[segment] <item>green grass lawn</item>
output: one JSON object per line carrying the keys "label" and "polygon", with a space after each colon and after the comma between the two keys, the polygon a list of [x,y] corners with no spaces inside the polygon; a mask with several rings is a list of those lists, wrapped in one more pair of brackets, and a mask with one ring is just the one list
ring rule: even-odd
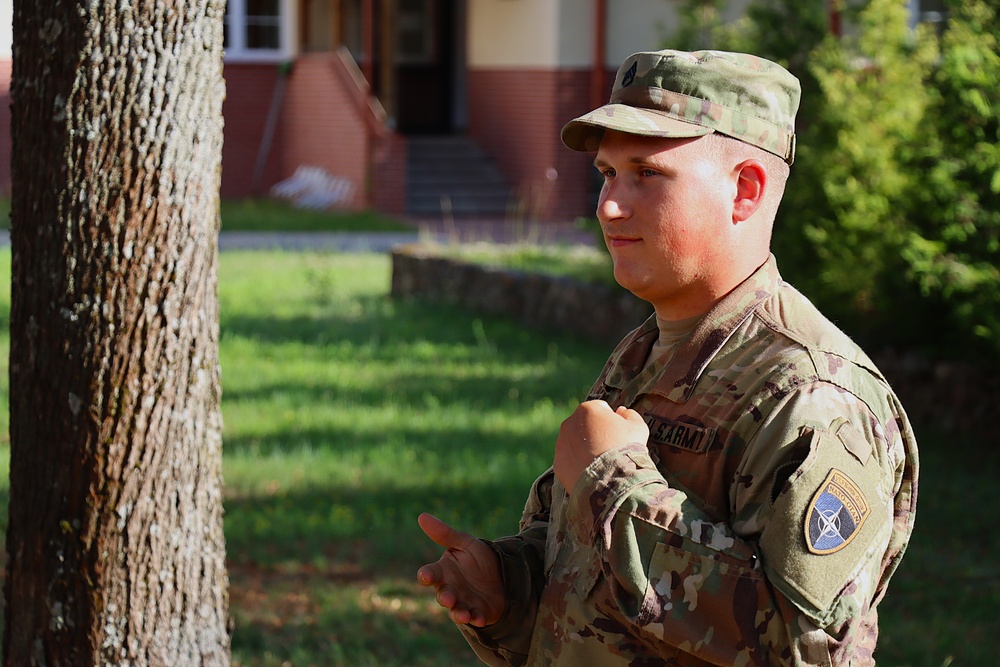
{"label": "green grass lawn", "polygon": [[[415,569],[438,553],[415,525],[416,514],[429,510],[483,537],[509,533],[516,525],[529,483],[549,463],[559,424],[588,389],[609,350],[568,337],[532,332],[517,324],[442,307],[389,300],[389,262],[386,256],[233,252],[221,255],[220,283],[227,533],[231,584],[234,664],[239,666],[478,665],[429,593],[414,583]],[[884,667],[932,667],[993,665],[1000,589],[1000,537],[992,528],[992,497],[1000,456],[995,446],[947,437],[921,428],[922,476],[916,537],[882,607],[879,664]],[[10,252],[0,251],[0,316],[5,319],[9,304]],[[7,333],[0,334],[0,400],[6,403]],[[9,442],[3,437],[0,466],[6,468]],[[7,411],[1,410],[0,433],[7,433]],[[6,474],[1,474],[0,498],[7,497]]]}
{"label": "green grass lawn", "polygon": [[485,242],[427,246],[445,256],[465,262],[524,272],[571,278],[580,281],[615,285],[611,255],[603,248],[582,245],[568,246],[517,243],[502,245],[495,243]]}
{"label": "green grass lawn", "polygon": [[[315,211],[295,208],[286,202],[267,199],[226,199],[221,202],[221,227],[223,231],[283,231],[306,232],[377,232],[414,231],[412,227],[392,218],[373,211]],[[0,229],[9,229],[10,198],[0,198]]]}
{"label": "green grass lawn", "polygon": [[221,227],[223,231],[306,231],[339,232],[378,232],[413,231],[413,227],[371,210],[357,211],[317,211],[295,208],[286,202],[267,199],[247,199],[237,200],[227,199],[221,201]]}
{"label": "green grass lawn", "polygon": [[226,254],[222,256],[220,288],[227,492],[227,522],[235,619],[234,655],[241,665],[472,665],[476,661],[427,592],[414,584],[415,569],[438,553],[414,524],[417,513],[428,510],[483,536],[509,533],[516,525],[528,483],[548,465],[559,422],[586,392],[607,351],[569,338],[544,338],[510,322],[472,317],[459,311],[389,300],[389,258],[369,255]]}

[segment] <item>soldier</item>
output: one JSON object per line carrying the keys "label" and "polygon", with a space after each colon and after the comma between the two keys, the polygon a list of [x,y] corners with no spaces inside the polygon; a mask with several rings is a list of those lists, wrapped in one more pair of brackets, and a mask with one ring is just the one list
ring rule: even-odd
{"label": "soldier", "polygon": [[800,93],[798,81],[780,66],[753,56],[719,51],[635,53],[620,67],[609,103],[570,122],[562,129],[562,142],[575,151],[596,151],[595,165],[604,179],[597,212],[619,284],[652,304],[656,314],[619,343],[584,403],[561,425],[552,467],[536,480],[529,495],[517,536],[481,541],[425,514],[418,519],[423,530],[447,552],[417,572],[484,662],[494,665],[873,665],[879,603],[912,531],[917,491],[917,452],[912,430],[895,395],[869,358],[780,276],[769,249],[772,226],[795,150],[794,120]]}

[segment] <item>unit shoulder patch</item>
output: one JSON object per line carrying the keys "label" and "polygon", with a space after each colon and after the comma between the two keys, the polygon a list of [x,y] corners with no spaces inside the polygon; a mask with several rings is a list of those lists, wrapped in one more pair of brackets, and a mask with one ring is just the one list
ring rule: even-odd
{"label": "unit shoulder patch", "polygon": [[846,547],[858,534],[863,524],[872,511],[861,489],[844,473],[836,469],[832,469],[821,485],[807,508],[804,529],[807,546],[811,553],[821,555],[834,553]]}

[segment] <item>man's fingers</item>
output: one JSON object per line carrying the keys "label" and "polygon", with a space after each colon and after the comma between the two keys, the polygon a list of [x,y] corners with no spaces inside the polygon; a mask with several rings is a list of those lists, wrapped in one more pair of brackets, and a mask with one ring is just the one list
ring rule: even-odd
{"label": "man's fingers", "polygon": [[461,547],[465,545],[472,539],[470,535],[452,528],[447,524],[436,517],[427,513],[423,513],[418,516],[417,522],[421,528],[429,538],[439,545],[448,549]]}
{"label": "man's fingers", "polygon": [[455,624],[462,625],[468,624],[471,619],[471,615],[469,611],[464,609],[451,609],[449,612],[449,617]]}
{"label": "man's fingers", "polygon": [[485,615],[481,610],[468,608],[460,601],[454,587],[447,585],[442,585],[436,589],[435,598],[438,604],[448,611],[449,618],[455,623],[460,625],[469,624],[479,627],[487,625]]}
{"label": "man's fingers", "polygon": [[591,399],[580,404],[578,408],[587,411],[611,411],[611,407],[605,400],[599,399]]}
{"label": "man's fingers", "polygon": [[486,618],[482,611],[474,609],[470,611],[470,619],[466,622],[470,625],[478,627],[483,627],[487,625]]}
{"label": "man's fingers", "polygon": [[626,406],[619,406],[616,411],[617,414],[630,421],[641,421],[645,424],[645,421],[640,413]]}
{"label": "man's fingers", "polygon": [[457,597],[453,589],[449,586],[441,586],[436,593],[436,600],[440,606],[450,610],[453,610],[457,602]]}
{"label": "man's fingers", "polygon": [[429,564],[421,567],[417,573],[418,582],[422,585],[428,586],[432,586],[440,582],[442,577],[440,567],[435,564]]}

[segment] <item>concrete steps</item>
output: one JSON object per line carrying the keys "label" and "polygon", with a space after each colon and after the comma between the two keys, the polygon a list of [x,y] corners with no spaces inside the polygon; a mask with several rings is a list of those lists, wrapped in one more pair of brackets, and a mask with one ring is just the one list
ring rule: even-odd
{"label": "concrete steps", "polygon": [[456,218],[491,218],[502,217],[506,214],[511,195],[509,186],[495,164],[477,144],[467,137],[450,135],[446,136],[417,136],[408,138],[408,166],[407,213],[413,217],[436,218],[449,215]]}

